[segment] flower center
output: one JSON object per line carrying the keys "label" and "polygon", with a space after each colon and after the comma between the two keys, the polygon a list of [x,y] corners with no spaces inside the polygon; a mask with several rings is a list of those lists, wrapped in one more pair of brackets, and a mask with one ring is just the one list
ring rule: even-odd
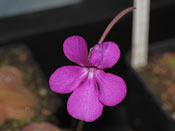
{"label": "flower center", "polygon": [[99,70],[97,68],[91,67],[84,67],[82,71],[81,79],[82,78],[84,78],[85,77],[89,79],[93,79],[94,78],[96,74],[95,73]]}
{"label": "flower center", "polygon": [[90,68],[89,71],[88,78],[91,79],[93,78],[94,74],[93,68]]}

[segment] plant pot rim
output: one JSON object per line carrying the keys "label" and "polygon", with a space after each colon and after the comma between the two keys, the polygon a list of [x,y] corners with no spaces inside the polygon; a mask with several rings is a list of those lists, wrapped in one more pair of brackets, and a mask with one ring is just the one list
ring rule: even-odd
{"label": "plant pot rim", "polygon": [[[130,61],[131,56],[129,55],[131,54],[129,50],[125,58],[125,61],[131,72],[132,73],[135,75],[142,85],[143,89],[150,97],[153,101],[153,102],[155,105],[156,106],[160,109],[161,113],[165,115],[164,116],[169,120],[174,122],[172,123],[175,123],[175,119],[174,119],[169,115],[171,114],[162,108],[162,104],[158,97],[152,92],[150,88],[148,88],[148,84],[145,81],[141,76],[139,72],[131,66]],[[173,38],[171,39],[169,39],[153,43],[149,48],[148,54],[150,57],[152,53],[153,54],[156,50],[160,50],[157,52],[163,52],[167,51],[167,49],[170,47],[170,50],[168,50],[169,51],[175,51],[175,39]],[[171,48],[172,47],[174,48]]]}

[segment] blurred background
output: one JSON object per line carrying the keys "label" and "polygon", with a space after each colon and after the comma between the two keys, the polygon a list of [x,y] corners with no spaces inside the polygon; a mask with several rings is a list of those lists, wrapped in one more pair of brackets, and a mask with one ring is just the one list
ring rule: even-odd
{"label": "blurred background", "polygon": [[[44,79],[49,90],[48,83],[48,79],[54,70],[64,65],[73,65],[64,55],[62,48],[63,42],[66,38],[72,35],[78,35],[82,36],[86,39],[89,48],[98,42],[104,30],[108,24],[119,12],[128,7],[133,6],[133,0],[56,0],[0,0],[0,49],[3,50],[7,47],[11,48],[19,45],[19,43],[27,47],[35,64],[38,65],[40,71],[44,74]],[[142,93],[146,90],[138,90],[142,89],[143,83],[140,84],[140,79],[132,73],[133,70],[126,58],[130,53],[132,45],[132,37],[133,13],[129,13],[120,20],[113,28],[105,39],[107,41],[114,41],[119,45],[121,52],[121,57],[118,63],[111,69],[105,70],[122,77],[127,82],[128,90],[128,95],[124,101],[119,105],[115,107],[105,107],[103,115],[96,121],[92,123],[86,123],[84,130],[125,131],[153,131],[157,130],[164,131],[169,129],[169,125],[175,125],[175,120],[164,117],[161,113],[156,114],[157,107],[152,106],[149,93]],[[150,46],[160,42],[175,38],[175,0],[151,0],[150,2],[149,35],[148,45]],[[42,121],[49,122],[62,129],[73,130],[78,122],[69,116],[66,110],[66,103],[69,95],[57,95],[58,103],[59,101],[61,106],[59,109],[54,115],[59,122],[55,122],[50,118]],[[25,126],[32,123],[31,121],[20,125]],[[2,67],[4,59],[2,57],[0,67]],[[5,129],[6,126],[0,125],[0,129]],[[25,72],[25,67],[23,67],[21,72]],[[3,52],[8,54],[8,50]],[[171,128],[170,130],[174,130],[175,128]],[[138,82],[138,85],[133,84]],[[167,126],[163,123],[168,123]],[[13,59],[13,56],[9,58]],[[24,53],[21,54],[23,57]],[[161,127],[160,125],[165,125]]]}
{"label": "blurred background", "polygon": [[69,5],[80,3],[81,0],[49,0],[51,1],[45,0],[41,0],[43,1],[37,0],[26,1],[20,0],[16,1],[6,0],[1,0],[0,5],[0,13],[1,11],[0,16],[3,17],[7,17],[11,16],[24,14],[26,13],[30,13],[43,10],[49,9],[56,8]]}

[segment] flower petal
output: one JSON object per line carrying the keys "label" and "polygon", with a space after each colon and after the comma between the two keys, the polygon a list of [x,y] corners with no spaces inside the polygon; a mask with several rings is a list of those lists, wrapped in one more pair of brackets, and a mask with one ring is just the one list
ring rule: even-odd
{"label": "flower petal", "polygon": [[90,122],[96,120],[102,114],[103,106],[100,102],[98,98],[99,92],[98,93],[98,88],[94,81],[94,79],[87,79],[85,82],[72,93],[68,100],[67,107],[67,109],[70,115],[75,118],[78,119],[88,122]]}
{"label": "flower petal", "polygon": [[118,60],[120,56],[120,50],[117,44],[113,42],[103,42],[105,43],[97,44],[92,48],[92,50],[91,55],[89,60],[91,64],[91,65],[96,66],[101,69],[108,68],[110,68],[115,65]]}
{"label": "flower petal", "polygon": [[88,57],[88,50],[86,42],[81,36],[70,36],[72,37],[68,37],[64,42],[63,47],[64,53],[69,60],[78,64],[82,66],[87,65]]}
{"label": "flower petal", "polygon": [[63,93],[63,94],[72,92],[75,88],[79,86],[80,83],[84,80],[88,73],[88,69],[82,67],[76,66],[65,66],[58,68],[51,76],[49,80],[49,82],[51,90],[57,93]]}
{"label": "flower petal", "polygon": [[127,92],[126,85],[123,79],[120,77],[110,73],[106,73],[103,71],[98,70],[98,72],[96,74],[96,79],[99,85],[100,89],[99,100],[105,105],[109,106],[113,106],[119,104],[125,97]]}

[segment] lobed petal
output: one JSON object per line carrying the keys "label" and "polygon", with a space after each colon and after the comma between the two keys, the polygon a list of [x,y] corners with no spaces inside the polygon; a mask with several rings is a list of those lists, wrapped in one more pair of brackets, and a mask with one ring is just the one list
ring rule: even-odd
{"label": "lobed petal", "polygon": [[99,95],[99,99],[101,102],[103,104],[107,106],[113,106],[118,104],[123,101],[123,100],[125,97],[127,92],[126,85],[123,79],[120,77],[110,73],[105,73],[104,71],[100,71],[100,69],[96,74],[96,79],[98,83],[100,90],[99,88],[100,92]]}
{"label": "lobed petal", "polygon": [[90,64],[97,67],[101,69],[108,68],[110,68],[115,65],[118,60],[120,56],[120,50],[117,44],[113,42],[103,42],[105,43],[97,44],[92,48],[92,50],[91,55],[89,59]]}
{"label": "lobed petal", "polygon": [[51,90],[57,93],[61,93],[63,94],[72,92],[75,88],[79,86],[80,83],[83,82],[83,81],[86,77],[88,73],[88,69],[82,67],[76,66],[65,66],[58,68],[50,77],[49,82]]}
{"label": "lobed petal", "polygon": [[76,63],[82,66],[87,65],[88,61],[88,50],[86,42],[81,36],[72,36],[70,37],[69,37],[64,41],[63,48],[65,56],[71,61]]}
{"label": "lobed petal", "polygon": [[103,106],[100,102],[98,98],[99,92],[98,93],[98,88],[93,79],[88,79],[72,93],[68,100],[67,107],[67,109],[70,115],[75,118],[78,119],[88,122],[91,122],[95,120],[101,116],[103,108]]}

